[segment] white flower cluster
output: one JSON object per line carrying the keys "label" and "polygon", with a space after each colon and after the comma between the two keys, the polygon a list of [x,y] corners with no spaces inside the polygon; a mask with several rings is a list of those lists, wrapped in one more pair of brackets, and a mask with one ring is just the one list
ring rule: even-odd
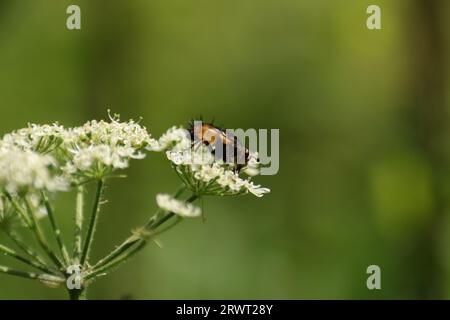
{"label": "white flower cluster", "polygon": [[53,174],[56,168],[56,162],[52,156],[40,154],[34,151],[26,149],[22,149],[13,146],[7,147],[3,145],[0,149],[0,190],[4,190],[13,194],[30,191],[37,190],[59,191],[66,190],[68,186],[65,180],[58,175]]}
{"label": "white flower cluster", "polygon": [[63,168],[66,173],[75,174],[77,171],[82,172],[87,176],[95,176],[96,172],[101,176],[103,172],[99,171],[99,166],[106,168],[123,169],[128,167],[129,163],[129,159],[143,159],[145,155],[139,152],[137,154],[135,149],[131,147],[119,146],[113,147],[106,144],[101,144],[99,145],[92,145],[82,148],[73,149],[69,150],[73,153],[73,159]]}
{"label": "white flower cluster", "polygon": [[182,201],[178,200],[167,194],[157,194],[156,199],[157,203],[160,208],[169,212],[172,212],[180,216],[185,217],[197,217],[201,215],[201,209],[189,203],[186,203]]}
{"label": "white flower cluster", "polygon": [[[270,190],[254,184],[249,178],[241,178],[238,172],[233,169],[233,165],[224,163],[221,159],[217,160],[207,147],[201,143],[193,146],[189,136],[185,139],[180,139],[180,137],[186,137],[186,130],[181,128],[171,128],[167,133],[163,135],[159,141],[160,146],[160,150],[166,150],[166,154],[168,158],[172,163],[178,175],[189,188],[197,195],[217,195],[221,196],[236,195],[251,193],[258,197],[270,192]],[[249,175],[257,175],[259,172],[259,164],[257,161],[257,154],[253,153],[243,171]]]}
{"label": "white flower cluster", "polygon": [[120,122],[120,118],[118,116],[110,117],[111,122],[92,120],[80,127],[72,128],[64,131],[63,139],[66,144],[87,145],[98,145],[121,146],[130,147],[140,151],[146,147],[151,147],[156,145],[156,140],[152,139],[145,128],[132,120],[125,122]]}
{"label": "white flower cluster", "polygon": [[29,126],[7,134],[0,140],[0,148],[15,147],[25,150],[33,150],[42,153],[46,153],[63,141],[61,138],[64,135],[65,129],[57,123],[50,125],[45,125],[29,124]]}
{"label": "white flower cluster", "polygon": [[[31,124],[27,127],[5,135],[0,141],[0,150],[4,150],[2,154],[5,168],[14,166],[22,168],[13,174],[11,169],[10,175],[4,178],[4,183],[10,189],[14,189],[27,183],[32,186],[45,188],[51,191],[57,189],[58,184],[48,179],[51,175],[43,169],[51,166],[56,168],[59,175],[64,175],[68,183],[76,183],[82,180],[104,178],[117,169],[127,168],[131,159],[140,159],[145,158],[144,149],[158,146],[157,141],[151,138],[145,127],[132,120],[121,122],[118,116],[110,117],[110,122],[93,120],[79,127],[65,128],[56,123],[52,125],[41,125]],[[35,175],[30,175],[28,170],[34,170]],[[36,172],[38,165],[42,171]],[[14,157],[18,157],[15,161],[11,161]],[[30,179],[35,179],[31,183]]]}
{"label": "white flower cluster", "polygon": [[105,176],[114,170],[127,168],[131,159],[143,159],[146,155],[142,152],[146,148],[151,148],[157,145],[156,140],[152,139],[146,128],[131,120],[127,122],[120,122],[117,117],[111,117],[111,122],[101,121],[90,121],[81,127],[73,128],[66,130],[63,137],[63,143],[66,147],[69,155],[69,160],[62,170],[68,174],[72,175],[84,176],[90,178],[97,178]]}
{"label": "white flower cluster", "polygon": [[185,150],[191,146],[191,141],[189,132],[187,130],[173,126],[164,133],[160,138],[155,145],[150,147],[149,150],[154,151],[163,151],[168,149],[175,150]]}

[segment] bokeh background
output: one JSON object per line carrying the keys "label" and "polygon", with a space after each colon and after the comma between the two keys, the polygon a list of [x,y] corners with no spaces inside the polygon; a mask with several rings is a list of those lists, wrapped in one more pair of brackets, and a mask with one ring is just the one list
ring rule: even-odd
{"label": "bokeh background", "polygon": [[[359,299],[450,298],[450,76],[450,2],[445,0],[215,0],[157,0],[98,1],[0,0],[0,135],[31,123],[59,122],[70,127],[94,118],[107,118],[106,109],[121,114],[123,119],[143,117],[142,122],[156,138],[169,127],[201,115],[228,128],[280,128],[280,170],[277,176],[260,177],[258,181],[273,191],[261,200],[251,196],[235,198],[205,198],[202,204],[208,220],[189,220],[161,237],[162,249],[153,244],[132,261],[91,287],[88,297],[96,299],[336,299]],[[109,203],[102,208],[93,256],[102,257],[154,212],[156,192],[173,192],[180,183],[162,154],[155,154],[132,164],[126,180],[110,181],[107,192]],[[64,289],[50,289],[28,280],[0,275],[0,299],[66,299]],[[62,194],[56,201],[57,214],[69,242],[74,213],[72,194]],[[82,11],[82,31],[70,31],[65,28],[67,5],[78,4]],[[371,4],[381,5],[383,30],[371,31],[366,28],[366,9]],[[373,263],[382,267],[382,290],[366,289],[366,268]],[[3,256],[0,264],[16,265]]]}

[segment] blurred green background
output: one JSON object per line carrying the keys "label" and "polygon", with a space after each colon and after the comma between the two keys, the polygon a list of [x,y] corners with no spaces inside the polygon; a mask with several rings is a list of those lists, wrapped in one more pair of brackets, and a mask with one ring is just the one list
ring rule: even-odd
{"label": "blurred green background", "polygon": [[[92,118],[107,118],[106,109],[121,114],[123,119],[144,117],[143,123],[156,138],[171,126],[201,115],[228,128],[280,128],[280,170],[277,176],[260,177],[257,181],[273,190],[267,197],[205,198],[202,204],[208,220],[189,220],[161,237],[162,249],[152,244],[132,261],[91,287],[89,297],[95,299],[311,299],[450,298],[450,80],[450,2],[445,0],[239,0],[158,0],[98,1],[0,0],[0,134],[26,126],[28,122],[47,123],[58,121],[67,126],[79,125]],[[133,161],[126,180],[110,181],[107,192],[108,203],[101,214],[93,255],[98,258],[108,252],[154,212],[156,192],[173,192],[180,183],[162,154],[151,154],[143,161]],[[66,299],[64,289],[50,289],[28,280],[0,275],[0,299]],[[56,201],[57,214],[69,242],[74,213],[73,194],[62,194]],[[70,31],[65,28],[67,5],[78,4],[82,11],[82,31]],[[366,9],[371,4],[381,5],[383,30],[371,31],[366,28]],[[369,291],[366,286],[366,268],[373,263],[381,267],[382,290]],[[0,264],[16,265],[5,257],[0,257]]]}

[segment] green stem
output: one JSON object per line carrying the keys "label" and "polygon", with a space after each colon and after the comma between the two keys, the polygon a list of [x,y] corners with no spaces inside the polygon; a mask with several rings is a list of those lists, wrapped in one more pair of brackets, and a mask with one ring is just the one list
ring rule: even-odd
{"label": "green stem", "polygon": [[[92,279],[101,274],[113,269],[123,263],[124,263],[135,254],[139,252],[146,245],[148,240],[140,238],[137,242],[132,243],[137,245],[127,251],[122,255],[117,255],[115,260],[114,258],[110,259],[97,269],[95,267],[93,272],[86,277],[86,280]],[[177,216],[179,218],[170,225],[166,227],[153,233],[152,233],[151,237],[154,237],[164,232],[165,232],[174,227],[183,220],[182,218]],[[132,247],[131,244],[128,248]],[[170,215],[171,218],[174,215]],[[164,220],[167,221],[168,219]]]}
{"label": "green stem", "polygon": [[128,238],[119,246],[108,255],[104,258],[99,261],[92,269],[95,270],[107,264],[119,256],[134,245],[143,239],[139,236],[135,234],[134,234]]}
{"label": "green stem", "polygon": [[33,213],[27,201],[25,200],[27,211],[25,211],[22,207],[9,193],[5,192],[5,194],[8,199],[13,205],[15,207],[16,211],[20,216],[27,226],[33,233],[37,241],[42,248],[50,258],[54,262],[56,266],[62,270],[64,269],[62,264],[59,260],[57,256],[51,251],[39,226],[36,221]]}
{"label": "green stem", "polygon": [[72,300],[86,300],[86,289],[84,288],[80,288],[82,289],[78,289],[68,290],[69,296],[71,301]]}
{"label": "green stem", "polygon": [[[41,256],[27,245],[27,244],[23,242],[17,234],[11,230],[6,230],[5,232],[6,234],[17,246],[20,249],[25,253],[31,258],[35,260],[35,262],[39,264],[43,267],[48,268],[47,264]],[[53,274],[54,273],[58,273],[59,271],[50,268],[47,270],[51,270]]]}
{"label": "green stem", "polygon": [[175,213],[171,212],[169,212],[159,220],[154,223],[151,227],[151,230],[154,230],[164,223],[170,219],[175,216]]}
{"label": "green stem", "polygon": [[87,259],[90,252],[92,242],[94,233],[96,228],[97,220],[100,207],[100,202],[103,186],[103,179],[99,179],[97,185],[97,189],[93,207],[91,215],[88,229],[87,234],[82,253],[80,263],[83,267],[85,264]]}
{"label": "green stem", "polygon": [[[131,247],[140,240],[143,238],[138,235],[134,234],[128,238],[120,245],[108,255],[104,258],[99,261],[93,268],[94,269],[98,268],[108,263],[113,260]],[[149,220],[143,229],[149,229],[152,225],[160,216],[163,212],[162,210],[158,210]],[[186,189],[186,185],[181,185],[174,195],[174,198],[178,198]]]}
{"label": "green stem", "polygon": [[21,277],[35,280],[36,279],[40,276],[37,273],[20,271],[21,270],[14,269],[1,265],[0,266],[0,272],[3,273],[7,274]]}
{"label": "green stem", "polygon": [[84,195],[84,186],[79,186],[77,191],[76,208],[75,224],[74,235],[73,259],[73,261],[79,265],[82,251],[82,233],[83,217]]}
{"label": "green stem", "polygon": [[126,251],[123,255],[119,255],[117,259],[113,259],[109,262],[98,268],[94,269],[91,273],[86,276],[86,281],[88,281],[95,278],[100,275],[116,267],[125,262],[132,256],[136,253],[140,251],[147,243],[147,240],[141,239],[137,242],[137,245],[135,246],[127,252]]}
{"label": "green stem", "polygon": [[171,224],[165,227],[166,228],[161,228],[161,229],[153,233],[152,234],[153,237],[163,233],[171,229],[177,225],[182,221],[183,221],[183,218],[179,216],[176,216],[176,220]]}
{"label": "green stem", "polygon": [[45,284],[53,286],[58,286],[65,281],[63,280],[65,279],[49,274],[40,274],[31,272],[27,272],[11,268],[6,266],[0,265],[0,272],[6,274],[16,276],[33,280],[38,280]]}
{"label": "green stem", "polygon": [[16,211],[19,215],[20,217],[27,226],[30,227],[31,223],[32,223],[27,213],[23,208],[9,193],[5,192],[5,194],[8,199],[13,205]]}
{"label": "green stem", "polygon": [[52,270],[44,266],[41,266],[40,264],[33,260],[31,260],[21,255],[12,249],[9,248],[0,244],[0,253],[3,253],[4,255],[12,257],[33,267],[43,271],[50,274],[56,274]]}
{"label": "green stem", "polygon": [[[150,228],[155,221],[161,217],[161,216],[164,212],[163,210],[159,209],[149,220],[145,226],[145,228]],[[180,197],[186,189],[186,185],[184,184],[179,187],[179,188],[173,195],[174,198],[176,199]]]}
{"label": "green stem", "polygon": [[[170,212],[158,220],[155,221],[150,224],[148,223],[143,229],[149,233],[146,239],[141,236],[143,235],[134,234],[128,238],[118,247],[111,253],[103,259],[101,260],[92,268],[93,272],[88,278],[96,277],[95,275],[99,274],[127,260],[133,255],[139,251],[146,245],[148,238],[156,235],[173,227],[176,223],[167,228],[163,230],[158,231],[157,228],[176,215],[172,212]],[[185,202],[190,203],[196,200],[198,197],[197,195],[193,195]],[[127,253],[128,248],[131,250]],[[139,244],[135,246],[135,244]]]}
{"label": "green stem", "polygon": [[53,231],[64,261],[66,265],[69,263],[69,257],[68,253],[61,236],[61,231],[56,221],[53,210],[52,209],[47,196],[46,196],[44,192],[41,193],[44,202]]}
{"label": "green stem", "polygon": [[40,227],[30,206],[26,200],[25,199],[25,203],[29,214],[28,215],[30,219],[30,221],[29,228],[32,230],[37,241],[41,247],[53,262],[60,270],[64,270],[65,269],[63,264],[60,260],[51,249],[48,244],[43,232]]}

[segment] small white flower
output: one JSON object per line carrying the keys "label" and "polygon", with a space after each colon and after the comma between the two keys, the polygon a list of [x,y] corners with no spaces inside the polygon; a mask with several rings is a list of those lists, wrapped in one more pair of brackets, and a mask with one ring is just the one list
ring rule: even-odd
{"label": "small white flower", "polygon": [[258,197],[262,197],[264,194],[269,193],[270,193],[270,189],[261,187],[260,185],[256,185],[252,183],[254,182],[248,181],[246,183],[246,187],[248,191]]}
{"label": "small white flower", "polygon": [[146,155],[129,146],[112,146],[105,144],[101,144],[99,145],[93,145],[69,150],[72,155],[72,160],[63,167],[63,171],[67,174],[72,175],[76,173],[89,177],[100,177],[116,169],[124,169],[128,167],[130,159],[143,159]]}
{"label": "small white flower", "polygon": [[201,215],[201,209],[189,203],[184,202],[174,198],[167,194],[158,194],[156,197],[156,201],[159,207],[164,210],[174,213],[183,217],[197,217]]}
{"label": "small white flower", "polygon": [[0,142],[0,147],[18,147],[25,150],[32,150],[40,152],[47,152],[61,143],[64,132],[64,128],[55,122],[53,125],[45,125],[29,124],[27,128],[23,128],[5,135]]}
{"label": "small white flower", "polygon": [[15,193],[23,191],[34,190],[63,191],[67,189],[67,184],[65,180],[52,173],[56,163],[53,157],[46,155],[42,155],[36,152],[29,150],[23,150],[16,147],[0,148],[0,189],[3,189],[10,193]]}
{"label": "small white flower", "polygon": [[156,146],[157,142],[148,133],[145,127],[141,126],[133,120],[130,120],[122,123],[118,117],[111,117],[111,122],[93,120],[86,123],[81,127],[72,128],[67,130],[64,134],[63,139],[66,144],[73,145],[98,145],[105,144],[111,146],[125,146],[140,150],[146,147]]}
{"label": "small white flower", "polygon": [[174,164],[179,165],[189,165],[193,167],[197,167],[201,165],[212,164],[216,161],[214,156],[207,147],[202,144],[193,147],[192,148],[190,144],[187,148],[182,149],[177,145],[172,149],[165,152],[169,160],[171,160]]}
{"label": "small white flower", "polygon": [[63,167],[64,172],[69,175],[84,176],[90,178],[99,178],[107,175],[117,169],[124,169],[128,167],[130,159],[142,159],[146,156],[142,151],[146,148],[154,147],[158,144],[148,133],[146,128],[131,120],[125,122],[121,122],[118,116],[110,117],[111,122],[93,120],[86,123],[81,127],[72,128],[65,131],[62,139],[67,151],[66,155],[68,158],[66,163]]}
{"label": "small white flower", "polygon": [[249,176],[256,176],[260,174],[260,167],[259,156],[257,152],[252,152],[251,154],[250,152],[249,158],[247,164],[244,168],[243,171]]}
{"label": "small white flower", "polygon": [[147,147],[149,151],[163,151],[169,149],[177,151],[178,150],[185,150],[191,146],[191,140],[189,131],[183,128],[179,128],[175,126],[167,130],[167,132],[163,134],[155,145]]}

